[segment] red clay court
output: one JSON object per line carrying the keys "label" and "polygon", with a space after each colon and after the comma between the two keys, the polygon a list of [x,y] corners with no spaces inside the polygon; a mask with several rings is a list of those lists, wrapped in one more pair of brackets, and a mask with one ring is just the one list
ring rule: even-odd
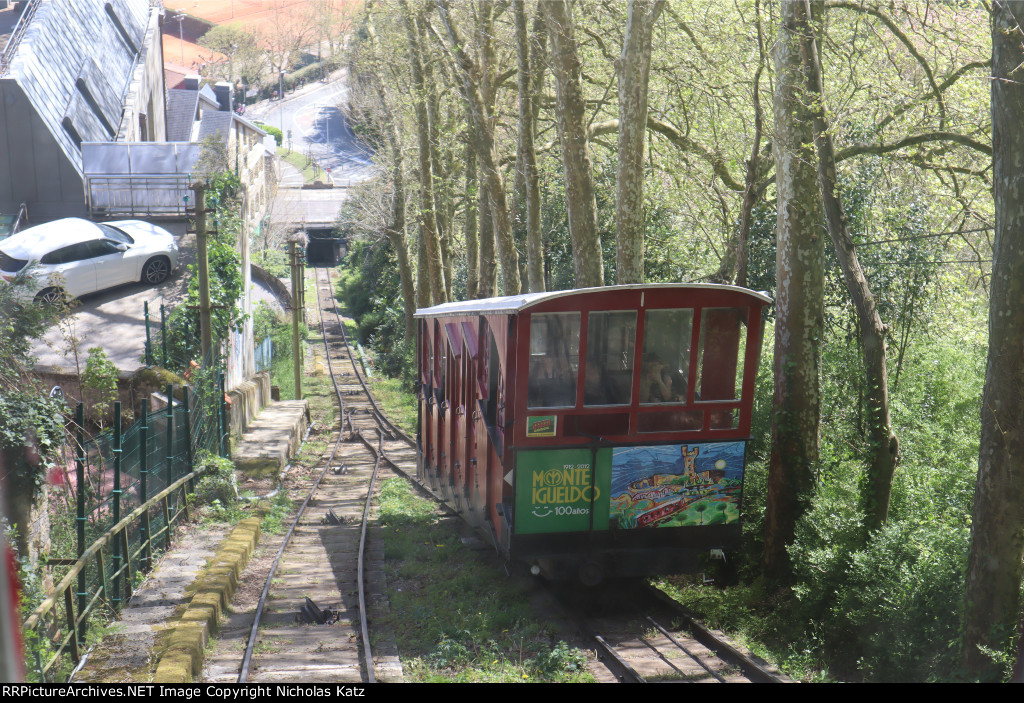
{"label": "red clay court", "polygon": [[[210,51],[197,46],[198,36],[192,36],[186,23],[181,31],[173,18],[179,11],[215,24],[230,24],[237,23],[248,27],[272,24],[280,20],[281,15],[305,11],[310,0],[164,0],[167,14],[164,24],[163,46],[165,62],[172,71],[177,67],[182,75],[195,71],[200,64],[210,62]],[[338,9],[349,3],[344,0],[336,0]],[[217,54],[213,60],[224,59]]]}
{"label": "red clay court", "polygon": [[[257,25],[273,21],[276,13],[302,10],[304,6],[309,4],[307,0],[165,0],[165,7],[170,11],[184,12],[216,24],[240,23],[246,26]],[[338,6],[345,4],[339,1]]]}

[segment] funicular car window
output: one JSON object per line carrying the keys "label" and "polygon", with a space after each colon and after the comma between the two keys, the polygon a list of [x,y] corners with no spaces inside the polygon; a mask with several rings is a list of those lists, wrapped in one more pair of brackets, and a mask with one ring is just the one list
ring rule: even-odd
{"label": "funicular car window", "polygon": [[[702,313],[698,358],[697,401],[738,401],[742,391],[743,371],[747,342],[746,311],[738,308],[705,308]],[[712,413],[711,429],[727,429],[736,427],[738,422],[738,410],[719,410]]]}
{"label": "funicular car window", "polygon": [[439,322],[435,321],[435,327],[434,342],[436,346],[434,359],[435,363],[435,379],[438,381],[434,387],[435,392],[439,394],[438,400],[442,402],[446,397],[447,361],[446,353],[447,349],[447,344],[443,337],[440,324]]}
{"label": "funicular car window", "polygon": [[433,352],[432,341],[428,333],[428,326],[425,324],[421,324],[421,333],[420,337],[421,343],[421,360],[420,364],[421,368],[420,379],[421,383],[426,386],[430,386],[432,381],[431,377],[433,366]]}
{"label": "funicular car window", "polygon": [[580,313],[563,313],[532,314],[531,318],[528,408],[555,407],[575,407],[577,382],[580,332]]}
{"label": "funicular car window", "polygon": [[605,312],[589,312],[587,327],[587,348],[584,390],[584,404],[588,406],[613,405],[627,405],[631,403],[637,317],[635,311],[625,311]]}
{"label": "funicular car window", "polygon": [[687,387],[690,363],[690,350],[692,339],[693,313],[691,309],[647,310],[645,317],[639,396],[640,404],[685,403],[687,399]]}

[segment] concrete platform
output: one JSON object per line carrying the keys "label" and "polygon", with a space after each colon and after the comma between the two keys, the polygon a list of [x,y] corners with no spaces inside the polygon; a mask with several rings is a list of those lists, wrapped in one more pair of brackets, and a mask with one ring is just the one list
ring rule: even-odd
{"label": "concrete platform", "polygon": [[237,469],[248,477],[257,478],[278,475],[297,452],[310,421],[308,401],[304,400],[277,401],[265,408],[249,425],[247,430],[233,450],[232,457]]}

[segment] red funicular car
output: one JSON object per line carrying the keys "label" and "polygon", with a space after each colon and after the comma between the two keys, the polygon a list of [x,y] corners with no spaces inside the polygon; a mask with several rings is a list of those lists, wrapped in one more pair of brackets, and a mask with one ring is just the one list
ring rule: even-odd
{"label": "red funicular car", "polygon": [[529,563],[535,573],[596,583],[606,576],[693,571],[702,552],[733,547],[739,541],[745,456],[767,296],[730,285],[661,284],[580,289],[451,303],[418,310],[420,476],[442,492],[467,519],[490,532],[498,550],[510,559]]}

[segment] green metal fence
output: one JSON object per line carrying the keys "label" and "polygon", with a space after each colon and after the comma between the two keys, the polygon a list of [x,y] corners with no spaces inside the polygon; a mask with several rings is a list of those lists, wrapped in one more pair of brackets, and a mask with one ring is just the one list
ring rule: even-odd
{"label": "green metal fence", "polygon": [[227,456],[227,431],[222,372],[194,379],[193,388],[166,386],[166,407],[153,411],[144,399],[137,421],[123,431],[121,403],[116,403],[113,429],[86,441],[82,434],[84,415],[82,404],[77,407],[73,487],[74,501],[74,532],[75,558],[49,559],[59,584],[48,592],[44,601],[25,622],[23,627],[31,657],[29,667],[41,680],[61,680],[80,659],[90,622],[102,609],[116,615],[130,597],[136,574],[150,570],[155,553],[170,546],[175,522],[188,515],[186,497],[203,469],[196,469],[196,459],[204,453]]}

